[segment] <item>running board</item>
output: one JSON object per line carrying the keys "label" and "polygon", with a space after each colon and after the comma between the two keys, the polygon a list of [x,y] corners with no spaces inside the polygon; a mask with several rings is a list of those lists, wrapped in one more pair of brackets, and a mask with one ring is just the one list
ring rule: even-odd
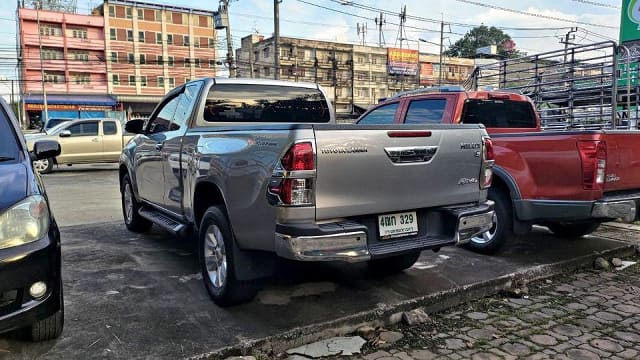
{"label": "running board", "polygon": [[139,211],[139,215],[144,218],[159,226],[168,231],[176,235],[180,234],[186,227],[185,225],[170,218],[163,214],[158,211],[151,209],[147,207],[142,207]]}

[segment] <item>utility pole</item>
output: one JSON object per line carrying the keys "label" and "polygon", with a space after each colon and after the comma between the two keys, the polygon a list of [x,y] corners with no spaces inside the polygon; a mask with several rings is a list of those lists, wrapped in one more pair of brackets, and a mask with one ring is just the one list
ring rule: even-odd
{"label": "utility pole", "polygon": [[575,45],[569,41],[574,40],[575,40],[575,36],[574,33],[578,32],[578,27],[572,27],[565,35],[564,39],[560,37],[560,43],[565,45],[564,46],[564,62],[566,65],[567,59],[567,54],[568,46],[571,45]]}
{"label": "utility pole", "polygon": [[279,5],[282,0],[274,0],[274,41],[275,45],[274,48],[275,70],[274,79],[278,80],[280,77],[280,40],[279,17]]}
{"label": "utility pole", "polygon": [[357,34],[359,38],[362,35],[361,43],[364,47],[366,44],[366,39],[367,27],[367,23],[362,23],[364,24],[357,23]]}
{"label": "utility pole", "polygon": [[334,116],[337,116],[337,71],[338,67],[337,66],[336,51],[334,47],[332,54],[329,59],[331,61],[332,67],[332,84],[334,91],[333,97],[334,99]]}
{"label": "utility pole", "polygon": [[39,51],[41,71],[42,83],[43,100],[44,114],[44,119],[41,119],[43,125],[48,121],[48,108],[46,92],[45,82],[45,76],[43,64],[43,49],[41,35],[40,26],[39,11],[40,5],[39,1],[36,1],[36,9],[37,27],[38,35]]}
{"label": "utility pole", "polygon": [[226,32],[227,46],[227,61],[229,68],[229,77],[232,78],[236,77],[236,71],[234,62],[233,51],[232,35],[231,34],[230,23],[228,20],[228,12],[229,0],[220,0],[219,12],[225,17],[227,18],[227,22],[225,28]]}
{"label": "utility pole", "polygon": [[384,15],[381,11],[379,17],[376,17],[375,20],[376,26],[378,30],[379,36],[378,46],[383,48],[384,38],[383,29],[383,25],[386,24],[386,20],[384,19]]}
{"label": "utility pole", "polygon": [[441,22],[440,33],[439,58],[439,76],[438,85],[441,86],[442,84],[442,78],[443,70],[442,72],[443,62],[443,51],[444,31],[444,22],[442,18]]}

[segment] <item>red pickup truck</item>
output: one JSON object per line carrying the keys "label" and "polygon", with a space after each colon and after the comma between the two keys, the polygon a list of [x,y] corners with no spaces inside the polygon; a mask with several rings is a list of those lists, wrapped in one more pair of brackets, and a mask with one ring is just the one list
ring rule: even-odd
{"label": "red pickup truck", "polygon": [[[540,118],[534,104],[529,97],[509,92],[452,90],[435,92],[421,89],[391,98],[370,109],[358,119],[357,124],[459,124],[480,123],[485,125],[492,139],[495,162],[493,182],[487,197],[495,202],[496,220],[494,227],[482,236],[474,238],[469,246],[478,252],[493,253],[514,233],[525,233],[534,224],[546,225],[554,234],[564,237],[578,237],[592,232],[603,222],[618,218],[633,220],[636,216],[636,208],[640,200],[640,132],[636,130],[570,129],[551,131],[541,129]],[[477,179],[460,179],[459,186],[479,181],[480,173]],[[462,152],[469,144],[460,143]]]}

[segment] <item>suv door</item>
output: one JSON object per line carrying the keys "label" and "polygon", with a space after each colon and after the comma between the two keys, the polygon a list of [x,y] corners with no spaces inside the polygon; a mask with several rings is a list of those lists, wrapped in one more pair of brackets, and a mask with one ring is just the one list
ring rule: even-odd
{"label": "suv door", "polygon": [[170,128],[173,117],[179,101],[179,93],[174,96],[168,98],[154,111],[147,124],[144,134],[141,135],[134,152],[134,164],[136,183],[139,196],[147,202],[161,206],[164,204],[164,168],[162,156],[162,147]]}
{"label": "suv door", "polygon": [[102,155],[103,148],[102,137],[99,133],[99,121],[86,121],[70,123],[66,128],[71,134],[70,136],[58,136],[57,141],[61,144],[62,152],[57,158],[60,163],[82,163],[99,162]]}
{"label": "suv door", "polygon": [[188,123],[192,113],[202,82],[195,82],[186,85],[182,94],[180,94],[176,110],[170,127],[170,131],[166,132],[166,136],[162,150],[163,156],[166,160],[164,162],[164,180],[165,198],[164,200],[165,208],[177,215],[183,214],[182,202],[183,198],[183,188],[181,166],[183,160],[181,152],[183,136],[188,128]]}

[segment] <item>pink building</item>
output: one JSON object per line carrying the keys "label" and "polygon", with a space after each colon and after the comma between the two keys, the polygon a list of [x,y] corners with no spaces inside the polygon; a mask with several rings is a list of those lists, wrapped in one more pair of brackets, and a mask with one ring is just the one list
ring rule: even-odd
{"label": "pink building", "polygon": [[[19,8],[22,77],[24,81],[25,109],[32,123],[43,117],[42,81],[44,80],[48,100],[49,117],[87,117],[104,116],[104,112],[112,110],[116,103],[114,98],[108,95],[108,79],[105,58],[104,20],[102,16],[81,15],[33,9]],[[40,69],[44,69],[44,79]]]}

